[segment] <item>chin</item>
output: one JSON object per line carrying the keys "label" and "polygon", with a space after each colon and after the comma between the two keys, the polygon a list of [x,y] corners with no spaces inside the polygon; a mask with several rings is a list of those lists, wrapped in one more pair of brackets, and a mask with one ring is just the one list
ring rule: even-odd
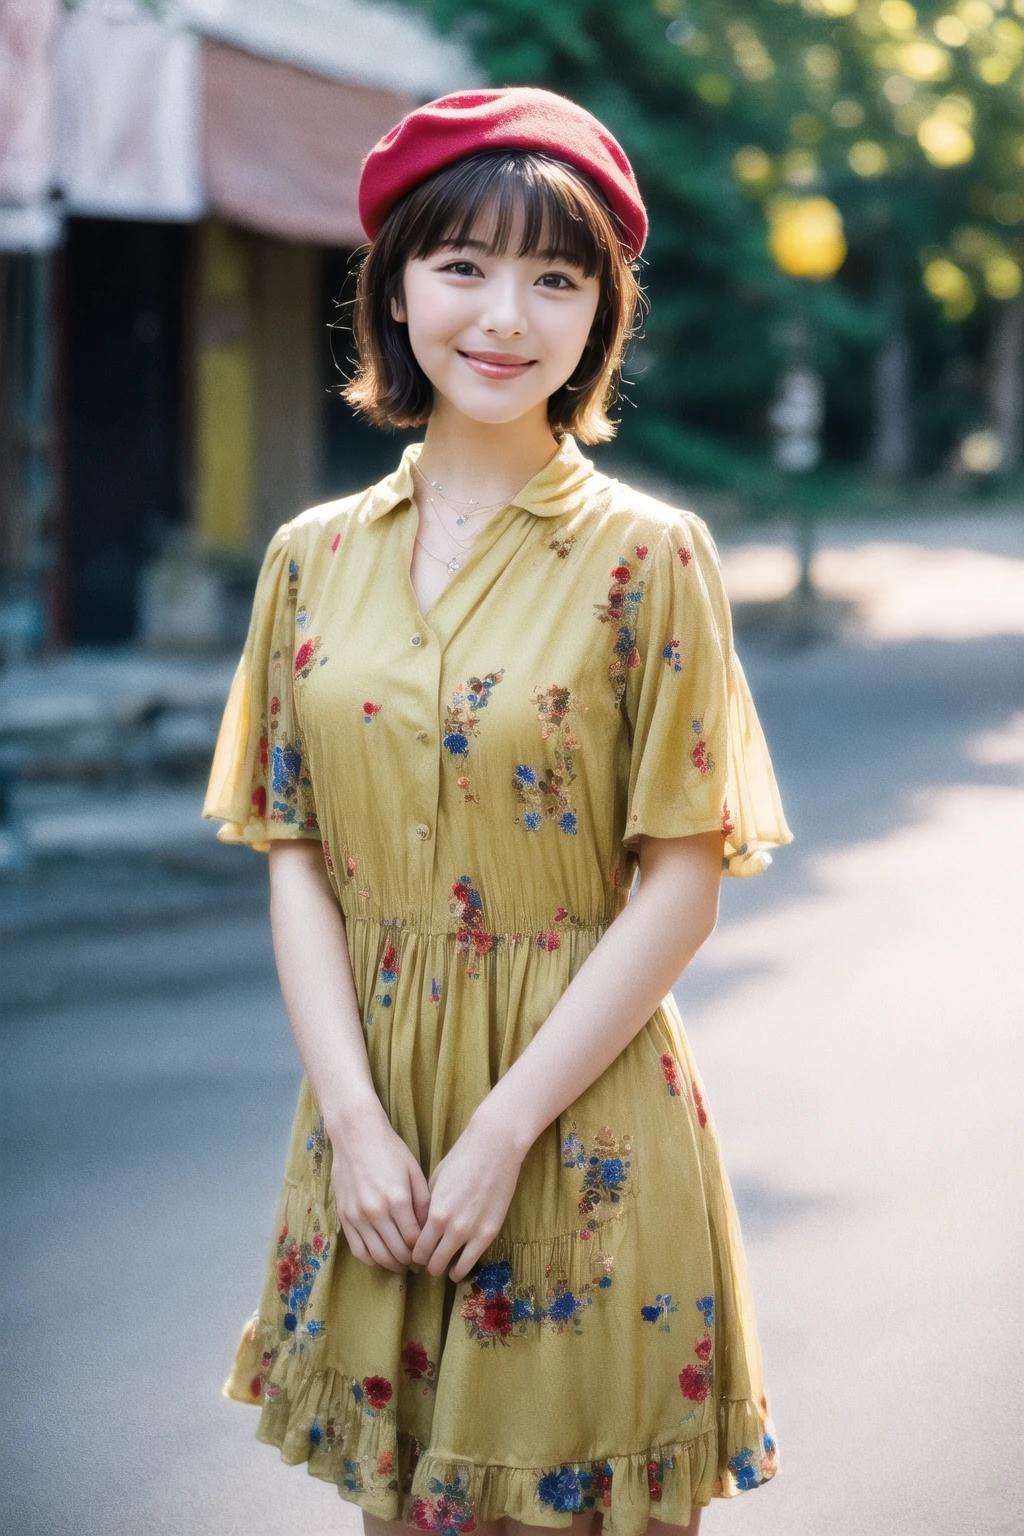
{"label": "chin", "polygon": [[498,390],[486,397],[476,393],[467,397],[464,392],[443,392],[451,405],[464,416],[481,424],[504,425],[528,415],[547,399],[548,395],[513,398],[512,393],[508,391],[503,397]]}

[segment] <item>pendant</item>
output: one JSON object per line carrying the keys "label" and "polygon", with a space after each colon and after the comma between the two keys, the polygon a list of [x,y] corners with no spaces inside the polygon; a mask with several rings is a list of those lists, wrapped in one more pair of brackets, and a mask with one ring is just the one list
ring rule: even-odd
{"label": "pendant", "polygon": [[458,525],[462,525],[466,521],[465,517],[460,515],[456,520]]}
{"label": "pendant", "polygon": [[454,572],[460,568],[460,564],[457,558],[453,556],[446,564],[446,569],[450,572]]}

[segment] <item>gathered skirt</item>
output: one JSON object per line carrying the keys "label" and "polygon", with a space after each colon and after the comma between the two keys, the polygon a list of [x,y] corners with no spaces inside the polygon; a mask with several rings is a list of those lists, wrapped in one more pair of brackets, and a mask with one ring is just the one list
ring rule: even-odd
{"label": "gathered skirt", "polygon": [[[671,993],[618,1057],[540,1136],[525,1157],[503,1229],[470,1275],[457,1284],[424,1271],[399,1274],[356,1260],[338,1227],[331,1184],[332,1150],[311,1085],[303,1076],[259,1304],[244,1330],[224,1392],[260,1408],[257,1436],[371,1514],[428,1529],[470,1533],[480,1522],[507,1516],[537,1526],[566,1526],[577,1511],[600,1509],[608,1536],[639,1536],[650,1517],[685,1526],[695,1506],[759,1486],[779,1465],[739,1224],[710,1106]],[[528,1043],[608,924],[571,927],[545,948],[530,935],[466,960],[453,937],[354,917],[347,928],[374,1085],[392,1124],[429,1174],[458,1138],[476,1106]]]}

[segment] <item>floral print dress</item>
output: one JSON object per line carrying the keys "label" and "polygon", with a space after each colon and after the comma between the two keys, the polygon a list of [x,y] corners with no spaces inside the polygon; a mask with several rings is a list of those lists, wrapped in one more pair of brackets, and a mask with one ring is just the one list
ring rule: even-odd
{"label": "floral print dress", "polygon": [[[726,875],[749,876],[766,868],[769,847],[791,841],[765,743],[735,649],[715,545],[702,520],[600,474],[567,434],[552,459],[485,528],[424,619],[409,576],[418,522],[411,471],[421,445],[407,446],[395,471],[364,492],[305,512],[274,535],[260,575],[249,634],[221,726],[205,808],[224,838],[266,850],[274,838],[307,838],[319,842],[342,911],[373,1080],[390,1122],[430,1175],[495,1082],[524,1049],[630,896],[641,834],[670,838],[722,828]],[[576,1511],[601,1510],[609,1536],[638,1536],[650,1517],[686,1525],[695,1506],[760,1485],[776,1472],[777,1456],[738,1221],[709,1102],[671,993],[612,1064],[537,1140],[526,1157],[502,1231],[465,1281],[367,1266],[354,1257],[337,1227],[331,1188],[331,1148],[310,1083],[303,1076],[259,1304],[243,1333],[224,1392],[261,1409],[257,1435],[369,1512],[431,1530],[471,1533],[478,1523],[506,1515],[536,1526],[566,1526]]]}

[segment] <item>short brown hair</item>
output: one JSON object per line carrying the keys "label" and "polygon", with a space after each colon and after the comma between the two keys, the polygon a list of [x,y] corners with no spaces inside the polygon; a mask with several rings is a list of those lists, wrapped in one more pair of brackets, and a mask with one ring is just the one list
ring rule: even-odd
{"label": "short brown hair", "polygon": [[399,298],[406,260],[426,258],[449,243],[466,241],[483,210],[494,208],[496,217],[491,254],[505,254],[517,211],[523,212],[523,231],[517,255],[572,262],[600,282],[600,298],[589,338],[572,377],[548,398],[548,421],[559,440],[568,431],[588,445],[612,439],[617,426],[606,414],[619,397],[622,359],[645,298],[636,275],[638,264],[627,259],[621,225],[595,184],[584,174],[546,152],[502,149],[478,152],[444,167],[408,191],[390,210],[358,268],[352,323],[357,355],[356,373],[340,392],[347,402],[377,426],[414,427],[426,423],[433,405],[432,385],[413,356],[405,324],[393,320],[391,298]]}

